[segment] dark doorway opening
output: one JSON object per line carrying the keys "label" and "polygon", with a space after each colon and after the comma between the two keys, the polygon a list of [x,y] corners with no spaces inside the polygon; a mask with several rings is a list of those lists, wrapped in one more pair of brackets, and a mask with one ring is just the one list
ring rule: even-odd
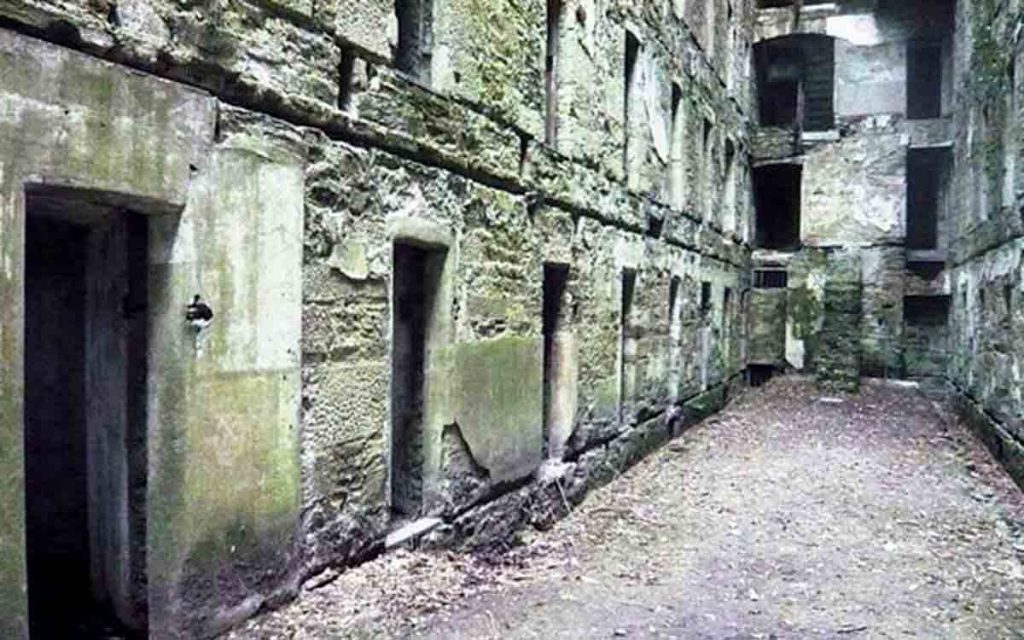
{"label": "dark doorway opening", "polygon": [[543,389],[543,431],[545,452],[551,457],[558,452],[559,447],[551,444],[552,430],[560,421],[562,409],[560,400],[568,372],[566,358],[566,332],[569,328],[568,307],[566,297],[569,269],[567,265],[544,264],[543,303],[544,372]]}
{"label": "dark doorway opening", "polygon": [[950,151],[946,148],[912,148],[907,151],[907,203],[906,238],[907,248],[915,250],[932,250],[938,248],[939,234],[939,217],[942,193],[946,176]]}
{"label": "dark doorway opening", "polygon": [[945,375],[948,362],[948,317],[951,300],[950,296],[906,296],[904,300],[903,314],[904,326],[903,349],[903,363],[904,375],[908,377],[941,377]]}
{"label": "dark doorway opening", "polygon": [[927,119],[940,117],[942,106],[942,41],[924,40],[908,42],[907,55],[907,118],[912,119]]}
{"label": "dark doorway opening", "polygon": [[25,275],[24,437],[25,447],[26,532],[30,632],[33,638],[71,638],[146,637],[147,618],[146,531],[146,420],[148,324],[148,223],[144,216],[64,198],[29,195],[26,222]]}
{"label": "dark doorway opening", "polygon": [[437,309],[446,252],[442,249],[428,248],[396,242],[393,255],[393,318],[391,412],[392,427],[391,440],[391,508],[396,517],[414,519],[420,515],[423,499],[424,428],[429,408],[426,404],[426,385],[432,345],[437,336]]}
{"label": "dark doorway opening", "polygon": [[796,164],[775,164],[755,168],[753,177],[756,215],[756,246],[760,248],[785,250],[798,248],[800,241],[801,191],[802,167]]}
{"label": "dark doorway opening", "polygon": [[762,386],[770,380],[775,375],[776,369],[775,365],[755,364],[749,364],[747,372],[748,382],[750,387],[758,387]]}

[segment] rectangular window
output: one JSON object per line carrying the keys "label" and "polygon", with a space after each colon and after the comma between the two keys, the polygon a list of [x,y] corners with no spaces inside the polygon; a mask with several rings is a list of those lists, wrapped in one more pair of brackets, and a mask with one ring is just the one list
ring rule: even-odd
{"label": "rectangular window", "polygon": [[914,41],[907,44],[907,118],[912,119],[924,119],[941,117],[942,72],[942,43],[938,41]]}
{"label": "rectangular window", "polygon": [[788,285],[788,272],[784,270],[754,270],[754,288],[759,289],[785,289]]}
{"label": "rectangular window", "polygon": [[938,248],[940,205],[950,150],[946,148],[910,148],[907,153],[907,196],[906,245],[908,249],[919,250],[930,250]]}
{"label": "rectangular window", "polygon": [[398,24],[398,41],[394,53],[394,64],[401,71],[413,78],[425,83],[429,83],[430,75],[432,29],[432,0],[395,0],[395,12]]}
{"label": "rectangular window", "polygon": [[700,302],[700,311],[703,316],[707,316],[712,311],[712,286],[710,282],[705,281],[701,283]]}
{"label": "rectangular window", "polygon": [[682,90],[679,84],[672,83],[671,108],[670,175],[670,196],[671,204],[679,210],[685,207],[685,166],[684,141],[685,127]]}
{"label": "rectangular window", "polygon": [[625,41],[624,70],[624,90],[623,123],[624,134],[623,149],[623,156],[624,170],[628,178],[630,171],[630,145],[632,120],[631,115],[633,99],[635,91],[636,71],[640,48],[639,40],[630,32],[626,30]]}
{"label": "rectangular window", "polygon": [[558,69],[560,41],[560,25],[562,9],[562,0],[547,0],[547,31],[545,67],[545,140],[548,145],[555,147],[557,138],[558,112]]}
{"label": "rectangular window", "polygon": [[754,182],[756,221],[756,246],[760,248],[785,250],[797,248],[800,242],[801,191],[802,169],[801,165],[785,163],[756,167],[754,171]]}

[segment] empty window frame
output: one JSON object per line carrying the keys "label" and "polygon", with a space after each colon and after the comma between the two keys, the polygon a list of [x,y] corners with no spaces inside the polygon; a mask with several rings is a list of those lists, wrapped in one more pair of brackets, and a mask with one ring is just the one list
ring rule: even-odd
{"label": "empty window frame", "polygon": [[788,285],[788,272],[784,270],[769,269],[763,270],[754,270],[754,281],[753,286],[757,289],[785,289]]}
{"label": "empty window frame", "polygon": [[725,147],[725,166],[722,229],[727,234],[731,234],[735,231],[736,221],[736,163],[737,155],[735,145],[732,140],[727,140]]}
{"label": "empty window frame", "polygon": [[631,115],[634,97],[640,46],[639,41],[634,34],[627,30],[625,36],[624,73],[623,136],[623,166],[628,179],[630,172],[630,151],[631,129],[633,122]]}
{"label": "empty window frame", "polygon": [[907,118],[912,119],[924,119],[941,117],[942,87],[942,56],[943,50],[941,41],[933,40],[910,41],[907,46]]}
{"label": "empty window frame", "polygon": [[685,204],[685,154],[684,150],[685,132],[685,122],[682,89],[679,84],[673,83],[671,99],[671,128],[669,180],[670,200],[671,204],[681,210]]}
{"label": "empty window frame", "polygon": [[558,117],[558,74],[560,39],[560,24],[563,4],[561,0],[547,0],[547,31],[545,65],[545,142],[553,148],[557,143]]}
{"label": "empty window frame", "polygon": [[907,153],[907,164],[906,245],[908,249],[919,250],[932,250],[939,248],[939,221],[945,181],[947,177],[950,152],[949,148],[910,148]]}
{"label": "empty window frame", "polygon": [[701,282],[700,299],[700,312],[702,316],[708,316],[712,310],[712,284],[707,281]]}
{"label": "empty window frame", "polygon": [[422,82],[429,82],[432,40],[432,0],[395,0],[395,12],[398,24],[398,41],[393,54],[395,66],[401,71]]}
{"label": "empty window frame", "polygon": [[785,250],[798,248],[800,240],[801,192],[802,166],[795,164],[774,164],[754,168],[754,181],[756,222],[755,243],[758,248]]}
{"label": "empty window frame", "polygon": [[905,324],[913,326],[945,326],[947,322],[949,309],[951,300],[950,296],[907,296],[904,298],[903,315]]}
{"label": "empty window frame", "polygon": [[835,50],[834,39],[824,35],[802,34],[771,39],[755,45],[755,60],[757,71],[760,121],[762,125],[788,127],[799,123],[805,131],[826,131],[834,128],[834,96]]}

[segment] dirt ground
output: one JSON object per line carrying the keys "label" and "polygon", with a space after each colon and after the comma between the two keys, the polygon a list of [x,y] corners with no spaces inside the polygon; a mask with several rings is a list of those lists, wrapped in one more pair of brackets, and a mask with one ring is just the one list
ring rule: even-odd
{"label": "dirt ground", "polygon": [[812,384],[796,379],[778,379],[741,397],[721,413],[694,428],[587,498],[574,513],[547,532],[533,533],[522,547],[496,558],[410,552],[392,553],[311,589],[286,608],[251,621],[230,638],[664,638],[724,639],[845,638],[1024,638],[1024,496],[972,436],[912,391],[868,385],[858,397],[825,397]]}

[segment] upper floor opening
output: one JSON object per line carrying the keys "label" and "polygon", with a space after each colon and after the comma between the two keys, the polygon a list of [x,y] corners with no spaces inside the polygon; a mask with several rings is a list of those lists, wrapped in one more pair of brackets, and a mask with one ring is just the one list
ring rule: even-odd
{"label": "upper floor opening", "polygon": [[828,131],[835,127],[834,101],[835,45],[833,37],[815,34],[794,34],[763,41],[754,46],[754,55],[756,70],[760,125],[786,127],[797,126],[806,131]]}

